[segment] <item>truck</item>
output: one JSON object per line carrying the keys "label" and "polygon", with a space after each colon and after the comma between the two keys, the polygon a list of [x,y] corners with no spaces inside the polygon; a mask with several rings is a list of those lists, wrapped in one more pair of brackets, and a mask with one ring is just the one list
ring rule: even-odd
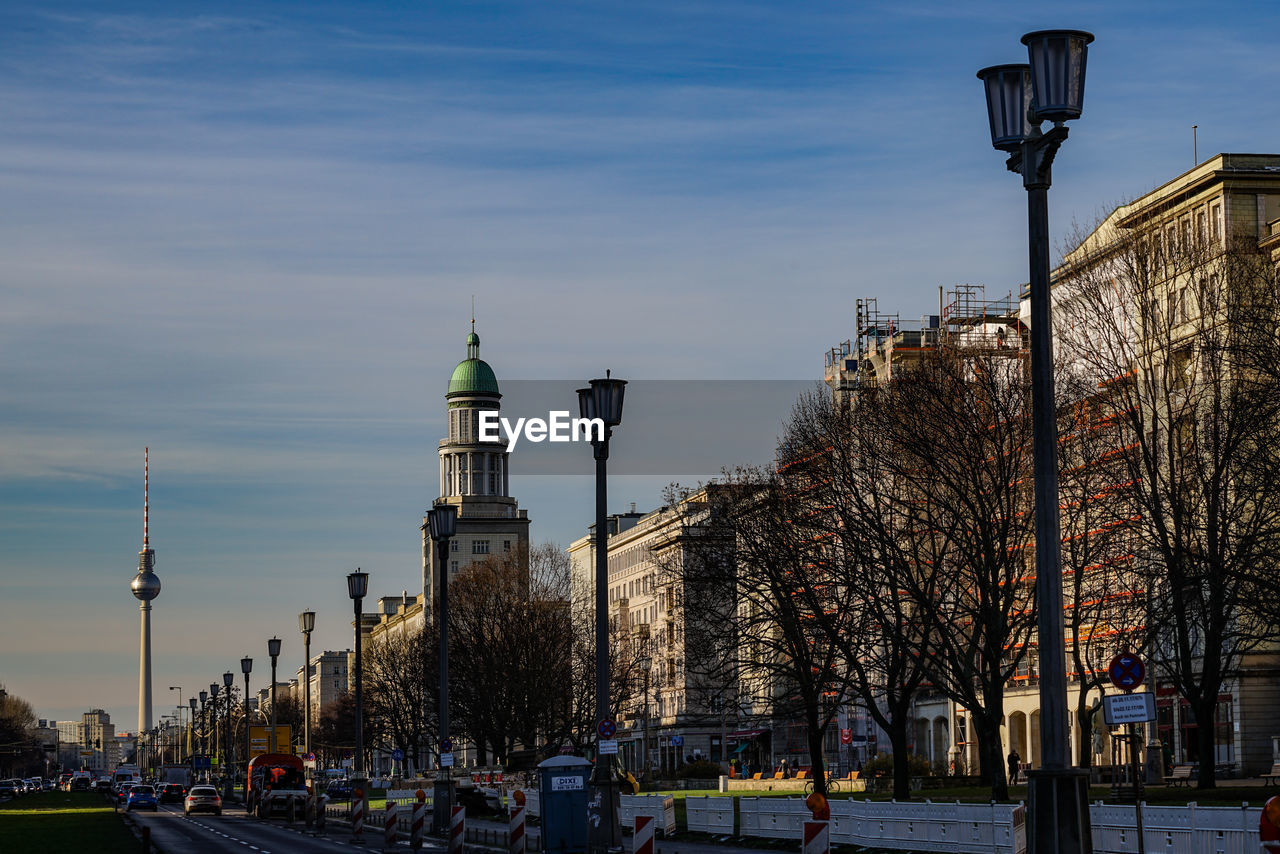
{"label": "truck", "polygon": [[185,789],[189,789],[192,781],[192,772],[189,766],[185,765],[166,765],[161,768],[160,781],[164,783],[175,783],[180,785]]}
{"label": "truck", "polygon": [[308,794],[302,758],[291,754],[262,754],[252,759],[249,766],[246,801],[246,810],[263,819],[275,814],[287,815],[292,807],[297,815],[303,815]]}
{"label": "truck", "polygon": [[112,789],[117,789],[120,785],[128,783],[142,783],[142,777],[139,769],[136,765],[122,764],[117,767],[113,772],[111,776],[112,784]]}

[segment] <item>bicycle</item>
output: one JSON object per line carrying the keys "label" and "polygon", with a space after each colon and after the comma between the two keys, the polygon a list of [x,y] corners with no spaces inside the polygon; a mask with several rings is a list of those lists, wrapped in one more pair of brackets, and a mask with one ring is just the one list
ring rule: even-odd
{"label": "bicycle", "polygon": [[[839,793],[840,789],[838,778],[829,778],[827,782],[827,795]],[[811,778],[806,780],[804,790],[806,795],[812,794],[815,788],[815,780]]]}

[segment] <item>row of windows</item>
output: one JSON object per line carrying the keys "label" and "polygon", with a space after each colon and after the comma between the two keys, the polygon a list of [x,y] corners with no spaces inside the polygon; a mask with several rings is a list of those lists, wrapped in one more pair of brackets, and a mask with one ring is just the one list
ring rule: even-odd
{"label": "row of windows", "polygon": [[[473,540],[471,552],[474,555],[485,555],[490,553],[490,540]],[[460,552],[460,545],[457,539],[450,540],[450,552],[455,553]],[[512,540],[502,540],[503,544],[502,549],[504,553],[510,551],[512,547]]]}

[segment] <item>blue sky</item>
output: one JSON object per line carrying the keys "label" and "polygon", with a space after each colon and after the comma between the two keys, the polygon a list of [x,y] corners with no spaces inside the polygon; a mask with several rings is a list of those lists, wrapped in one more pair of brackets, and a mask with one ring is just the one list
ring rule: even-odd
{"label": "blue sky", "polygon": [[[247,652],[263,661],[269,635],[285,637],[284,670],[302,662],[294,615],[308,605],[319,611],[316,648],[347,647],[350,615],[341,577],[357,564],[371,571],[378,596],[419,585],[419,523],[435,492],[445,382],[462,351],[473,294],[483,352],[501,379],[582,380],[608,368],[629,379],[820,379],[823,351],[851,335],[854,298],[878,297],[881,309],[914,318],[935,308],[937,286],[979,281],[1000,296],[1025,278],[1024,194],[989,144],[977,68],[1024,57],[1020,34],[1056,25],[1093,30],[1085,114],[1056,162],[1050,209],[1056,236],[1192,166],[1191,124],[1198,124],[1201,158],[1220,151],[1275,151],[1280,119],[1266,98],[1280,69],[1273,38],[1280,16],[1270,4],[1104,3],[347,3],[41,3],[0,7],[0,492],[0,681],[56,720],[102,705],[125,730],[136,720],[137,605],[126,591],[140,545],[142,446],[152,447],[152,536],[164,589],[154,609],[156,713],[214,679]],[[568,543],[590,522],[592,491],[583,476],[534,476],[512,481],[539,538]],[[673,473],[615,480],[613,509],[652,505]]]}

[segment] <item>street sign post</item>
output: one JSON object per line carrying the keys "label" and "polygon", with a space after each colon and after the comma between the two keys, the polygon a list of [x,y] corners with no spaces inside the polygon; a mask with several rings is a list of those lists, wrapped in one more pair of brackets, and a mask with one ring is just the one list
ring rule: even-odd
{"label": "street sign post", "polygon": [[1142,660],[1137,654],[1126,651],[1114,656],[1108,668],[1108,674],[1112,683],[1123,691],[1132,691],[1141,686],[1145,678],[1145,666]]}

